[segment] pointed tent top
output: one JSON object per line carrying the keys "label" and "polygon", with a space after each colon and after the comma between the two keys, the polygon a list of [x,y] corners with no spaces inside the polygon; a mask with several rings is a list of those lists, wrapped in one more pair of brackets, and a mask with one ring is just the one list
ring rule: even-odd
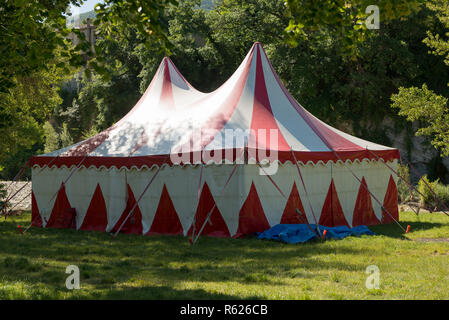
{"label": "pointed tent top", "polygon": [[[295,152],[297,159],[304,162],[336,161],[341,157],[343,160],[372,159],[369,149],[387,161],[399,158],[398,150],[363,140],[342,132],[326,124],[311,114],[294,99],[280,80],[269,60],[261,43],[256,41],[238,68],[226,82],[213,92],[203,93],[192,87],[186,80],[168,57],[164,57],[144,95],[127,115],[114,125],[98,135],[67,148],[45,155],[47,157],[61,156],[66,158],[77,156],[93,156],[98,158],[98,163],[102,162],[101,157],[126,157],[144,156],[148,157],[172,154],[187,146],[190,151],[234,149],[243,147],[248,138],[248,146],[252,147],[279,151],[280,162],[291,161],[291,151]],[[224,139],[227,129],[252,133],[244,139]],[[266,136],[261,138],[252,134],[261,130],[269,134],[273,131],[278,135],[273,139]],[[206,131],[208,136],[196,136]],[[335,152],[339,153],[340,157],[336,157]]]}

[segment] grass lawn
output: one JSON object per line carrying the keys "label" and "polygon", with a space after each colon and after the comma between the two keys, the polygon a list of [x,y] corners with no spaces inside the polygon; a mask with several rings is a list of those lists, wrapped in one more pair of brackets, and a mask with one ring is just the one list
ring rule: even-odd
{"label": "grass lawn", "polygon": [[[16,225],[29,226],[30,213],[0,221],[0,299],[218,299],[449,299],[449,217],[442,214],[420,214],[418,219],[413,213],[403,212],[400,217],[403,225],[411,224],[411,231],[405,239],[395,224],[371,227],[377,236],[350,237],[339,241],[329,241],[295,245],[259,240],[255,238],[231,239],[201,238],[196,247],[191,247],[186,237],[148,237],[132,235],[120,235],[114,239],[107,233],[67,230],[32,228],[22,236]],[[78,265],[81,276],[81,290],[69,290],[65,288],[66,270],[67,265]],[[380,289],[368,290],[365,285],[367,266],[375,264],[380,268]],[[423,238],[446,239],[446,241],[423,241]]]}

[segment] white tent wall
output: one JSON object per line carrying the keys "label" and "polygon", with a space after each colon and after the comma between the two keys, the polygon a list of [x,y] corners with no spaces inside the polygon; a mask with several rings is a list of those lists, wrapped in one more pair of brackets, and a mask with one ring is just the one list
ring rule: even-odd
{"label": "white tent wall", "polygon": [[[280,223],[287,201],[266,176],[259,174],[259,166],[252,164],[240,165],[225,188],[224,185],[235,165],[221,164],[204,165],[201,189],[206,182],[231,235],[236,234],[239,223],[239,213],[248,195],[253,182],[267,219],[270,226]],[[299,164],[316,218],[318,222],[332,178],[334,181],[337,194],[348,224],[352,224],[354,207],[361,184],[355,179],[350,170],[360,178],[365,177],[369,189],[382,204],[386,193],[391,172],[384,163],[366,160],[362,161],[348,162],[344,165],[340,161]],[[95,167],[86,168],[81,166],[66,183],[66,194],[71,206],[76,209],[77,216],[76,227],[80,229],[96,187],[99,183],[106,204],[108,221],[107,231],[111,230],[119,219],[126,206],[128,183],[136,199],[141,195],[149,181],[157,171],[157,167],[136,169]],[[201,169],[199,165],[173,166],[163,165],[157,176],[140,201],[139,206],[142,216],[143,234],[147,233],[151,226],[157,210],[163,187],[165,185],[181,223],[185,235],[192,224],[196,208],[199,178]],[[33,191],[44,225],[49,219],[56,196],[61,184],[76,168],[40,168],[36,166],[32,169]],[[296,167],[293,163],[287,162],[279,165],[277,173],[270,176],[288,199],[294,183],[296,184],[308,221],[314,224],[314,219]],[[381,221],[381,208],[375,199],[371,199],[376,216]],[[399,163],[395,160],[387,164],[396,170]]]}
{"label": "white tent wall", "polygon": [[[200,172],[199,168],[187,166],[183,167],[172,167],[165,165],[159,172],[150,186],[144,194],[138,205],[142,214],[143,233],[145,234],[150,228],[154,218],[159,202],[164,184],[167,189],[184,230],[186,233],[192,222],[197,201],[197,194]],[[151,169],[145,168],[141,170],[133,168],[127,172],[128,182],[137,200],[140,196],[149,182],[158,169],[154,165]]]}
{"label": "white tent wall", "polygon": [[111,230],[120,217],[126,205],[126,184],[125,169],[119,170],[113,167],[109,169],[103,168],[86,168],[82,166],[77,169],[73,166],[69,168],[64,166],[60,168],[53,167],[51,168],[32,168],[32,183],[33,193],[36,199],[37,205],[45,226],[50,217],[53,206],[57,197],[56,194],[61,187],[61,183],[65,181],[72,174],[65,185],[67,197],[72,207],[76,209],[77,214],[76,221],[76,225],[77,229],[81,226],[95,190],[97,184],[100,184],[107,210],[108,218],[108,222],[107,231]]}
{"label": "white tent wall", "polygon": [[45,227],[50,218],[51,214],[56,198],[56,194],[61,187],[61,183],[69,176],[70,170],[65,167],[58,168],[54,167],[50,168],[46,167],[47,168],[32,168],[32,190],[35,196],[36,201],[42,220],[43,226]]}

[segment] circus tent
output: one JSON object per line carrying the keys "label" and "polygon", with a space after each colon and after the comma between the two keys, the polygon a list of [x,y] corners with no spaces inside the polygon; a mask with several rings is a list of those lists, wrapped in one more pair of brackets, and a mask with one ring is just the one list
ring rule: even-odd
{"label": "circus tent", "polygon": [[222,86],[210,93],[203,93],[192,87],[183,77],[169,58],[164,58],[144,95],[125,117],[103,132],[69,147],[32,158],[33,206],[33,226],[72,228],[85,230],[116,231],[148,235],[153,234],[190,234],[203,228],[202,234],[214,236],[237,236],[263,231],[278,223],[298,223],[298,212],[303,213],[307,220],[328,226],[345,225],[351,226],[384,223],[398,218],[396,180],[385,165],[395,168],[399,157],[398,150],[360,139],[333,128],[312,115],[291,96],[275,72],[261,44],[255,43],[237,70]]}

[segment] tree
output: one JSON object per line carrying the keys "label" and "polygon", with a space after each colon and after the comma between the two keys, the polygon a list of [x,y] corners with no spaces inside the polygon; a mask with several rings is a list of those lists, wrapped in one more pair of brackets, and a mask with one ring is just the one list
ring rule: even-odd
{"label": "tree", "polygon": [[409,15],[413,12],[418,11],[420,6],[424,1],[422,0],[385,0],[373,2],[372,0],[357,0],[353,1],[339,0],[325,0],[319,1],[297,0],[287,0],[286,5],[290,17],[288,26],[285,30],[288,35],[288,42],[293,45],[297,45],[298,40],[302,40],[317,36],[329,39],[330,38],[338,39],[340,43],[340,48],[346,56],[353,57],[357,55],[357,45],[367,39],[373,32],[367,28],[365,23],[367,18],[376,11],[369,8],[371,5],[375,4],[379,11],[381,22],[392,20]]}
{"label": "tree", "polygon": [[[175,6],[167,6],[164,18],[167,22],[167,39],[172,44],[171,58],[189,82],[202,91],[213,91],[232,74],[255,41],[262,42],[277,72],[295,98],[314,114],[333,125],[349,132],[380,143],[389,144],[385,128],[378,125],[386,116],[396,120],[393,130],[404,128],[404,123],[390,107],[390,96],[401,87],[417,85],[425,81],[442,90],[449,74],[444,69],[440,58],[428,55],[426,46],[422,42],[427,30],[439,32],[438,28],[432,26],[436,20],[428,9],[416,11],[405,17],[384,22],[381,29],[363,42],[357,44],[358,58],[349,61],[340,51],[340,39],[324,39],[320,37],[312,37],[302,40],[297,47],[289,47],[285,42],[284,26],[290,20],[282,0],[224,0],[209,11],[200,9],[200,0],[186,0]],[[58,123],[67,122],[73,133],[75,124],[83,130],[104,129],[122,117],[134,104],[149,84],[163,56],[155,44],[148,49],[144,44],[145,38],[134,28],[129,28],[121,34],[109,39],[100,39],[98,45],[106,62],[105,66],[113,79],[105,80],[96,75],[85,84],[74,104],[63,113],[72,117],[73,121],[68,118],[61,119]],[[92,117],[96,118],[93,126],[83,124],[91,123]],[[140,81],[140,93],[135,91]]]}
{"label": "tree", "polygon": [[45,0],[35,0],[31,1],[23,0],[11,0],[0,3],[0,31],[2,35],[0,38],[0,92],[4,92],[16,84],[13,78],[24,76],[43,70],[48,70],[48,63],[53,59],[55,51],[62,48],[66,57],[69,57],[72,63],[79,62],[81,57],[70,56],[76,52],[65,39],[70,31],[65,25],[65,19],[64,14],[69,4],[78,4],[82,2],[78,0],[57,0],[53,1]]}
{"label": "tree", "polygon": [[446,27],[446,31],[442,38],[439,34],[435,34],[430,31],[427,32],[427,38],[423,41],[433,50],[432,53],[445,57],[445,62],[449,67],[449,3],[445,0],[434,0],[426,4],[430,9],[435,12],[438,18],[442,24]]}
{"label": "tree", "polygon": [[52,125],[48,120],[43,126],[45,141],[45,146],[44,153],[49,153],[60,148],[60,141],[58,133],[56,131]]}
{"label": "tree", "polygon": [[178,0],[105,0],[104,3],[99,3],[95,8],[97,16],[95,23],[99,26],[99,30],[100,36],[110,38],[113,36],[119,35],[126,31],[131,27],[136,29],[136,31],[145,37],[145,43],[148,47],[156,42],[162,52],[166,52],[170,48],[170,44],[167,38],[166,31],[166,22],[164,12],[169,5],[178,5]]}
{"label": "tree", "polygon": [[[432,139],[431,144],[436,148],[440,150],[443,156],[449,156],[449,111],[448,98],[433,91],[428,89],[428,86],[424,83],[421,88],[414,87],[408,88],[400,88],[399,92],[391,97],[393,108],[399,109],[399,115],[405,116],[408,121],[413,122],[417,121],[420,126],[416,134],[430,137]],[[445,57],[444,61],[449,67],[449,40],[442,37],[449,38],[449,2],[442,0],[433,0],[427,4],[428,8],[434,12],[441,23],[446,28],[443,37],[430,31],[427,32],[427,36],[424,41],[434,54]]]}
{"label": "tree", "polygon": [[62,100],[58,93],[59,89],[57,84],[63,81],[66,77],[64,72],[54,64],[48,71],[43,71],[26,76],[17,77],[11,78],[15,85],[6,92],[0,93],[0,106],[4,119],[3,124],[0,128],[0,135],[3,137],[0,140],[0,162],[5,168],[2,174],[5,177],[12,177],[32,155],[40,152],[44,142],[44,133],[43,126],[53,109],[60,104]]}
{"label": "tree", "polygon": [[[48,62],[52,60],[55,51],[59,50],[72,66],[80,66],[85,64],[83,55],[92,58],[94,54],[89,43],[82,32],[76,29],[67,27],[65,16],[69,5],[80,6],[84,0],[5,0],[0,5],[0,31],[2,35],[0,39],[0,93],[14,85],[13,77],[25,75],[47,69]],[[156,39],[162,49],[169,47],[164,30],[163,11],[168,4],[176,4],[177,0],[107,0],[97,5],[97,17],[96,22],[101,36],[108,37],[121,33],[131,25],[139,31],[147,39]],[[101,56],[99,59],[89,61],[88,65],[98,72],[102,72],[101,63]],[[67,38],[70,33],[75,33],[80,42],[74,47]],[[88,74],[91,68],[86,68]]]}
{"label": "tree", "polygon": [[[5,164],[8,174],[19,163],[40,150],[44,144],[43,126],[52,111],[60,106],[62,101],[59,95],[64,90],[59,90],[63,73],[70,76],[74,74],[76,68],[82,67],[87,78],[93,71],[107,78],[109,74],[105,68],[100,48],[94,48],[98,55],[94,60],[94,52],[82,31],[67,26],[66,21],[67,8],[71,4],[77,6],[82,4],[84,0],[5,0],[0,3],[0,87],[0,133],[2,137],[0,144],[0,163]],[[163,12],[168,4],[176,4],[176,0],[125,0],[107,0],[97,8],[98,17],[97,22],[100,35],[107,39],[124,32],[130,24],[139,31],[146,44],[150,39],[157,42],[160,48],[167,48],[163,16]],[[70,127],[62,128],[64,140],[68,144],[71,140],[70,132],[76,125],[72,122]],[[72,32],[79,40],[75,46],[68,37]],[[70,110],[61,110],[75,116],[77,111],[76,105]],[[78,136],[82,134],[79,129]],[[87,132],[91,127],[87,126]]]}

